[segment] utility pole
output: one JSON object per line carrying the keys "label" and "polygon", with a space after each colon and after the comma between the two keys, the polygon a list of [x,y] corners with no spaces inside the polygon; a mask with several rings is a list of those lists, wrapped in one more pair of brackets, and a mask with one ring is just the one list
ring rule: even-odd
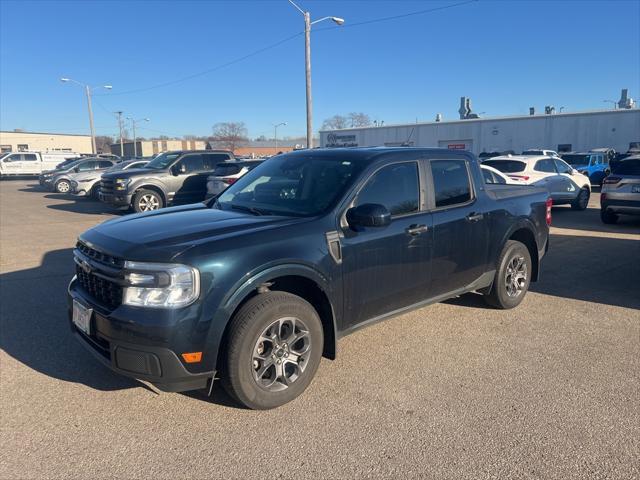
{"label": "utility pole", "polygon": [[144,121],[149,122],[150,120],[149,118],[135,119],[131,117],[126,117],[131,121],[132,125],[133,138],[134,150],[134,157],[137,157],[137,146],[136,127],[136,123],[139,121]]}
{"label": "utility pole", "polygon": [[97,154],[93,115],[91,99],[92,91],[96,88],[103,88],[107,90],[111,90],[113,86],[109,85],[104,85],[100,87],[90,87],[90,86],[69,78],[65,77],[59,79],[61,82],[65,83],[69,82],[74,83],[85,88],[85,93],[86,93],[88,109],[90,126],[91,139],[92,147],[92,154]]}
{"label": "utility pole", "polygon": [[310,12],[303,11],[293,0],[288,0],[290,4],[296,8],[299,12],[303,14],[305,25],[305,68],[306,90],[306,96],[307,144],[307,148],[313,148],[312,108],[311,77],[311,50],[310,43],[311,27],[312,25],[329,19],[338,25],[343,25],[345,21],[344,18],[328,16],[311,22]]}
{"label": "utility pole", "polygon": [[120,153],[121,159],[124,155],[123,140],[123,131],[122,116],[123,112],[121,111],[116,111],[118,112],[114,112],[118,115],[118,121],[120,136]]}
{"label": "utility pole", "polygon": [[275,124],[274,127],[274,133],[275,149],[274,153],[276,154],[278,153],[277,140],[277,130],[279,126],[284,126],[288,124],[285,122],[281,122],[283,123]]}

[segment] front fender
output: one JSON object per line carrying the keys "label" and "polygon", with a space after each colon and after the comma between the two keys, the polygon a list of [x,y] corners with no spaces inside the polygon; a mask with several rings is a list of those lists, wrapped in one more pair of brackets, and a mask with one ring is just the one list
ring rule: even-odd
{"label": "front fender", "polygon": [[[213,316],[208,332],[206,346],[208,358],[218,359],[223,348],[221,344],[227,327],[234,313],[241,303],[261,285],[282,276],[298,276],[306,278],[312,281],[322,290],[329,300],[332,311],[332,317],[333,339],[337,339],[337,333],[335,305],[329,282],[326,276],[312,266],[302,263],[285,263],[274,265],[267,265],[252,273],[247,274],[234,285],[220,303]],[[214,367],[219,370],[219,365]]]}

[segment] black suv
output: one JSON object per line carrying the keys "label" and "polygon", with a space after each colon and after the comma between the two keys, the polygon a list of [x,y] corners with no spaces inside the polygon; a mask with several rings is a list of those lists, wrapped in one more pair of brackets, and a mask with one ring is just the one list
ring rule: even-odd
{"label": "black suv", "polygon": [[166,206],[199,202],[205,200],[207,178],[220,162],[236,160],[233,153],[228,151],[204,150],[206,151],[174,151],[161,153],[142,168],[106,173],[102,176],[99,195],[100,200],[119,208],[131,208],[137,212],[156,210]]}

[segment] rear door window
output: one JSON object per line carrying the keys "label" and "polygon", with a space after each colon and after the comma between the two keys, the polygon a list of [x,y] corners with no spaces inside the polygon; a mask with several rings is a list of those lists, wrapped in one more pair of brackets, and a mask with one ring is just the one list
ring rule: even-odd
{"label": "rear door window", "polygon": [[23,154],[22,157],[23,157],[23,161],[37,161],[37,156],[34,154]]}
{"label": "rear door window", "polygon": [[526,163],[521,161],[511,160],[488,160],[482,163],[495,168],[503,173],[516,173],[524,171],[526,167]]}
{"label": "rear door window", "polygon": [[188,155],[186,156],[180,161],[180,165],[185,167],[185,173],[190,174],[188,173],[200,172],[204,170],[204,167],[202,155],[196,154],[192,155]]}
{"label": "rear door window", "polygon": [[550,173],[557,173],[556,170],[555,163],[554,165],[554,160],[550,159],[537,160],[534,170],[539,172]]}
{"label": "rear door window", "polygon": [[436,208],[453,206],[466,203],[470,201],[472,196],[470,179],[466,161],[462,159],[456,160],[431,160],[430,163],[434,186]]}
{"label": "rear door window", "polygon": [[82,163],[77,167],[79,172],[80,171],[86,171],[93,170],[97,168],[98,162],[94,161],[88,161]]}
{"label": "rear door window", "polygon": [[207,170],[213,170],[219,163],[230,160],[231,158],[229,154],[203,153],[204,168]]}
{"label": "rear door window", "polygon": [[418,165],[414,162],[395,164],[384,167],[374,174],[358,194],[354,207],[365,204],[383,204],[391,213],[393,217],[418,212],[420,203],[419,186]]}
{"label": "rear door window", "polygon": [[110,161],[99,161],[99,168],[107,168],[112,166],[114,164]]}

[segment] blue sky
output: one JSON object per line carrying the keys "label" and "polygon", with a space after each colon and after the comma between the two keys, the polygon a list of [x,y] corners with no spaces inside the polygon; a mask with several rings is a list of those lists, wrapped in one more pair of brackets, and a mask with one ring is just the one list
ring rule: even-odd
{"label": "blue sky", "polygon": [[[245,121],[251,136],[271,135],[273,123],[289,122],[279,129],[279,136],[304,135],[305,125],[303,36],[299,36],[233,65],[160,88],[147,88],[180,79],[224,64],[303,31],[303,16],[284,0],[236,1],[14,1],[0,0],[0,129],[88,133],[85,98],[80,87],[58,82],[62,75],[93,85],[113,84],[112,93],[94,97],[96,133],[115,135],[117,122],[111,112],[122,109],[127,115],[152,118],[139,135],[208,135],[216,122]],[[486,0],[390,21],[353,25],[370,20],[454,4],[463,1],[299,0],[315,19],[328,15],[345,17],[345,27],[333,27],[331,22],[318,23],[312,37],[314,125],[316,131],[326,117],[358,110],[386,123],[432,120],[439,111],[447,118],[456,118],[460,95],[471,96],[474,110],[489,116],[527,113],[529,106],[562,105],[567,111],[608,108],[603,99],[617,99],[621,88],[627,87],[634,98],[640,97],[640,1],[496,1]]]}

